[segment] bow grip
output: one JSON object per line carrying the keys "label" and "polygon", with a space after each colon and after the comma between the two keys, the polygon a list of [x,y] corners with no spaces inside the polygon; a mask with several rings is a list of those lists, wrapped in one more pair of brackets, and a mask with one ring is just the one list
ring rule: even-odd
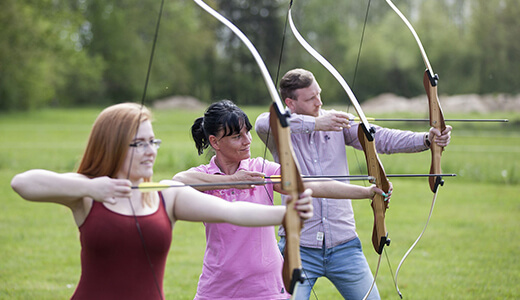
{"label": "bow grip", "polygon": [[[360,123],[358,130],[358,138],[365,154],[367,165],[367,169],[368,175],[374,177],[376,186],[381,189],[386,193],[388,193],[390,188],[390,184],[386,176],[386,174],[377,154],[374,141],[375,137],[375,132],[374,128],[366,129],[363,123]],[[374,215],[374,220],[372,240],[375,251],[379,254],[381,254],[384,246],[390,244],[390,240],[386,229],[385,218],[386,209],[388,208],[388,201],[385,201],[382,195],[377,194],[374,197],[371,204]],[[372,140],[369,139],[366,134],[368,132],[373,132]]]}
{"label": "bow grip", "polygon": [[303,283],[302,269],[300,251],[300,240],[301,230],[303,223],[298,213],[295,208],[295,203],[304,190],[304,186],[301,177],[298,163],[293,159],[295,157],[291,142],[289,122],[288,120],[290,116],[289,112],[282,113],[276,103],[272,103],[270,110],[270,126],[277,148],[281,170],[281,188],[291,196],[290,200],[286,202],[286,213],[283,222],[286,234],[286,246],[284,252],[284,260],[282,274],[285,288],[288,293],[292,294],[298,281]]}
{"label": "bow grip", "polygon": [[[432,76],[429,70],[426,70],[423,77],[423,83],[428,99],[429,108],[430,126],[435,128],[442,132],[446,129],[446,127],[442,109],[438,97],[437,89],[438,75]],[[441,159],[444,148],[432,142],[430,146],[432,160],[431,158],[430,174],[442,174],[441,165]],[[439,185],[443,185],[443,179],[439,176],[429,178],[429,183],[431,191],[435,193]]]}

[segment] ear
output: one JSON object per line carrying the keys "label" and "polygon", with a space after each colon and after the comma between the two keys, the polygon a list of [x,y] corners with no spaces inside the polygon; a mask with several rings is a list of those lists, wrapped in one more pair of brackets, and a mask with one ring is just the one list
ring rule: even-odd
{"label": "ear", "polygon": [[295,110],[295,106],[294,102],[296,101],[298,101],[290,98],[285,98],[285,100],[284,101],[287,106],[290,110],[292,112],[296,111]]}
{"label": "ear", "polygon": [[219,150],[219,141],[216,136],[212,135],[211,135],[207,138],[209,138],[209,142],[212,148],[216,150]]}

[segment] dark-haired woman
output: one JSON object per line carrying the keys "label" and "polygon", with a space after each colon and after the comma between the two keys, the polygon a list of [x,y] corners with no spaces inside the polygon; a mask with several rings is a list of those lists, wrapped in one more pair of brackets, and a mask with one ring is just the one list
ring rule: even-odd
{"label": "dark-haired woman", "polygon": [[[274,228],[243,228],[228,224],[205,224],[207,243],[203,267],[195,299],[286,299],[291,296],[285,292],[281,274],[283,259],[277,245]],[[251,158],[250,151],[252,126],[246,114],[230,100],[222,100],[209,106],[203,117],[196,119],[192,127],[192,133],[199,155],[209,146],[216,152],[208,164],[199,166],[175,175],[173,179],[186,183],[204,183],[229,182],[231,187],[234,181],[260,181],[265,176],[280,175],[280,165],[260,158]],[[226,189],[208,186],[199,189],[230,202],[248,202],[273,205],[273,191],[283,192],[280,185],[251,186],[237,186]],[[372,198],[376,193],[383,194],[376,186],[364,187],[333,181],[306,183],[306,188],[312,189],[313,197],[344,198],[359,199]]]}
{"label": "dark-haired woman", "polygon": [[[15,176],[11,183],[12,188],[25,199],[30,201],[58,203],[67,207],[71,210],[80,233],[81,248],[81,277],[72,299],[164,299],[163,278],[166,259],[171,243],[173,226],[177,220],[212,222],[227,222],[244,226],[264,226],[280,224],[285,214],[285,208],[240,202],[232,203],[199,192],[189,187],[170,188],[159,192],[142,192],[131,187],[150,180],[153,174],[153,167],[161,141],[156,138],[152,127],[150,110],[132,102],[107,107],[96,119],[83,157],[76,173],[57,173],[45,170],[30,170]],[[308,192],[298,201],[301,212],[307,218],[312,216],[311,198]]]}

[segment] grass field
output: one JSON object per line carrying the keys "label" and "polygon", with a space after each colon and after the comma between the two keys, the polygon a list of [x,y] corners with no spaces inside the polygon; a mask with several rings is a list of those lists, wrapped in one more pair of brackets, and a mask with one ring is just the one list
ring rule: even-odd
{"label": "grass field", "polygon": [[[399,285],[405,299],[520,299],[520,235],[517,230],[520,224],[520,115],[510,113],[487,117],[509,118],[511,122],[504,124],[454,124],[452,142],[443,155],[443,172],[458,174],[453,178],[445,178],[446,184],[440,190],[431,222],[423,238],[402,267],[399,278]],[[80,271],[78,230],[68,209],[52,204],[38,204],[24,201],[11,190],[9,182],[15,174],[31,168],[43,168],[62,172],[73,171],[81,156],[92,123],[100,109],[77,109],[71,110],[52,109],[26,113],[0,114],[0,191],[3,195],[0,219],[0,299],[69,299],[79,279]],[[392,244],[386,248],[389,262],[383,257],[377,283],[383,299],[398,299],[390,270],[395,271],[401,258],[420,232],[426,220],[432,199],[426,180],[422,179],[393,179],[394,192],[386,220]],[[179,222],[175,226],[172,245],[167,264],[164,284],[167,299],[190,299],[194,296],[201,267],[205,244],[203,224]],[[195,147],[189,136],[189,128],[195,118],[201,116],[203,112],[181,111],[156,111],[154,127],[156,136],[163,140],[155,168],[155,180],[170,178],[175,173],[207,161],[208,157],[197,157]],[[431,156],[426,152],[417,154],[382,155],[381,158],[388,174],[415,173],[428,173]],[[374,271],[378,258],[370,243],[373,218],[368,200],[354,203],[358,230],[370,265]],[[326,279],[320,279],[315,289],[318,299],[341,299],[339,295]],[[349,149],[348,154],[352,170],[364,173],[364,156],[361,152]],[[386,123],[382,126],[423,131],[428,128],[428,124]],[[254,136],[252,156],[263,156],[264,148],[262,142]],[[253,122],[265,108],[246,107],[246,111]],[[451,117],[485,117],[464,115]]]}

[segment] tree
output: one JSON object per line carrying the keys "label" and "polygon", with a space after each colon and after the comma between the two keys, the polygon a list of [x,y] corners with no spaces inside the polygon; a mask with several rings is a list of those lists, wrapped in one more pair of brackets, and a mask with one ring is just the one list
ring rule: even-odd
{"label": "tree", "polygon": [[[90,97],[99,85],[100,72],[103,66],[99,60],[91,61],[83,51],[78,43],[79,35],[79,29],[84,20],[73,5],[66,1],[58,1],[44,0],[40,1],[20,0],[7,0],[0,3],[0,72],[0,109],[4,110],[17,109],[29,109],[54,104],[63,104],[70,103],[75,97]],[[78,89],[70,89],[76,81],[83,83]]]}
{"label": "tree", "polygon": [[479,76],[475,88],[477,93],[493,93],[497,91],[511,93],[516,93],[520,92],[520,87],[518,77],[515,72],[520,69],[520,26],[518,18],[520,11],[520,6],[518,1],[510,0],[480,0],[472,3],[471,30],[471,43],[475,48],[475,56],[472,62],[474,67],[473,72]]}

